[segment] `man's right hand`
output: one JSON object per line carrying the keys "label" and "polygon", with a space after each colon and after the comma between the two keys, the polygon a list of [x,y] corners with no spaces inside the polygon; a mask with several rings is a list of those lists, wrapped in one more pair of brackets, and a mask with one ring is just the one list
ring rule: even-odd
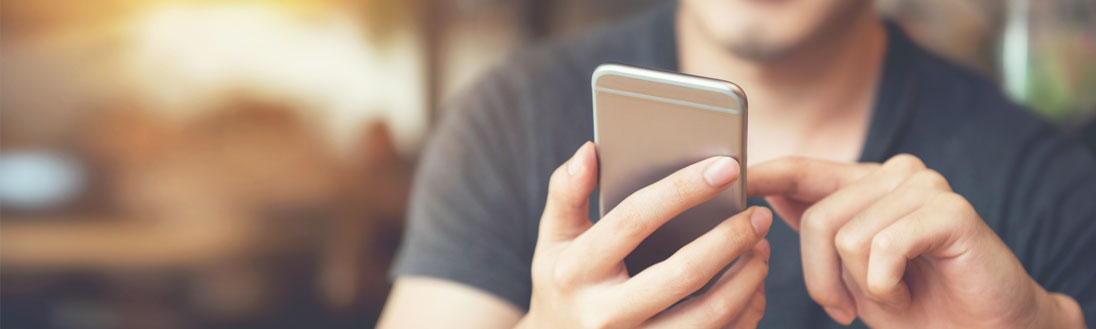
{"label": "man's right hand", "polygon": [[[769,245],[764,238],[772,222],[771,212],[764,208],[752,208],[727,219],[665,260],[629,278],[623,260],[639,243],[663,224],[677,215],[714,197],[738,178],[739,164],[729,157],[713,157],[689,166],[630,195],[594,225],[588,218],[589,196],[596,184],[598,170],[594,143],[587,142],[564,164],[555,170],[550,180],[548,199],[542,217],[532,267],[532,297],[529,311],[518,325],[524,328],[610,328],[623,327],[754,328],[761,319],[765,306],[763,280],[768,270]],[[676,305],[678,301],[697,291],[736,258],[740,259],[705,293]]]}

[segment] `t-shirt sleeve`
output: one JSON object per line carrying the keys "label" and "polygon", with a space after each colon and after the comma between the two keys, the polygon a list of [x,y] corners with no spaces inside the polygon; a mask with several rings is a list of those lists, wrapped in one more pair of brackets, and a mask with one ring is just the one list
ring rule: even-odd
{"label": "t-shirt sleeve", "polygon": [[1031,148],[1023,155],[1025,159],[1016,174],[1017,184],[1005,194],[1010,196],[1007,206],[1011,210],[1003,238],[1016,253],[1032,277],[1048,291],[1068,294],[1080,303],[1089,326],[1096,324],[1096,244],[1096,156],[1077,141],[1055,134],[1050,134],[1054,136]]}
{"label": "t-shirt sleeve", "polygon": [[531,289],[530,269],[533,243],[527,233],[533,214],[529,211],[526,179],[528,164],[524,157],[522,119],[512,87],[497,77],[488,76],[468,92],[464,93],[445,109],[444,116],[423,151],[412,187],[406,230],[391,273],[391,277],[422,276],[448,280],[482,290],[504,299],[520,308],[527,308]]}

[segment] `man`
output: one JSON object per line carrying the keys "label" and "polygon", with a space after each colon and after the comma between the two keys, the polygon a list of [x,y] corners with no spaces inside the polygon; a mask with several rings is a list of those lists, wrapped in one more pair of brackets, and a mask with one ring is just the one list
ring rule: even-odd
{"label": "man", "polygon": [[[522,54],[495,70],[454,104],[425,152],[414,189],[409,229],[395,269],[396,284],[381,321],[381,327],[686,327],[783,328],[855,326],[931,328],[1083,328],[1096,314],[1096,156],[1003,98],[990,83],[917,48],[898,28],[877,18],[868,0],[687,0],[571,41]],[[756,206],[731,217],[666,260],[630,278],[620,260],[646,235],[681,211],[710,198],[736,179],[739,164],[724,156],[701,161],[639,191],[599,219],[591,204],[598,169],[592,135],[589,75],[602,62],[617,62],[721,78],[739,83],[750,97],[750,110],[748,192],[754,205],[769,204],[782,219],[774,221],[768,209]],[[677,304],[738,257],[736,264],[706,293]]]}

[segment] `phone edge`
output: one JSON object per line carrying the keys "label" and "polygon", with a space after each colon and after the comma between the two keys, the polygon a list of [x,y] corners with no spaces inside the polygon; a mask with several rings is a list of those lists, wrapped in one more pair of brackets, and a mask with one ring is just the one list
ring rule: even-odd
{"label": "phone edge", "polygon": [[[616,63],[604,63],[595,68],[591,76],[591,111],[593,122],[595,146],[599,144],[599,139],[597,115],[597,97],[598,91],[597,82],[602,76],[615,75],[691,88],[698,87],[703,90],[725,94],[734,99],[738,106],[739,113],[730,113],[742,116],[743,128],[741,133],[742,147],[742,153],[740,157],[740,179],[743,189],[740,201],[744,207],[748,207],[746,191],[746,168],[748,149],[748,103],[745,93],[740,86],[732,82],[700,76],[654,69]],[[598,202],[598,220],[605,215],[604,202],[601,189],[600,155],[597,160],[599,169],[597,178]]]}

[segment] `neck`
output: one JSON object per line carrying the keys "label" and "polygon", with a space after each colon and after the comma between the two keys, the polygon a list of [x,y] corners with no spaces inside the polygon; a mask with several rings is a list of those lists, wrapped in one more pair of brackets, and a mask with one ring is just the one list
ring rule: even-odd
{"label": "neck", "polygon": [[886,34],[883,26],[869,6],[857,14],[851,23],[826,32],[824,38],[813,38],[818,42],[809,42],[789,51],[787,56],[761,61],[737,57],[704,31],[695,18],[683,17],[689,13],[679,9],[676,27],[681,71],[687,73],[714,77],[737,83],[747,92],[751,109],[751,124],[769,116],[795,120],[817,123],[821,120],[833,120],[835,116],[852,115],[849,111],[869,113],[885,50]]}

